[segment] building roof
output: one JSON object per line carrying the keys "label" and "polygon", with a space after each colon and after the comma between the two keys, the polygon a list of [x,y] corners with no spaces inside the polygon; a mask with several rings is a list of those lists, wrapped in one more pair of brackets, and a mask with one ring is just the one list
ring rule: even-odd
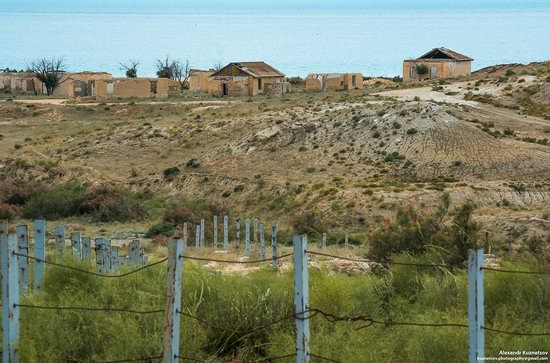
{"label": "building roof", "polygon": [[459,53],[443,47],[434,48],[428,52],[416,59],[418,60],[429,59],[445,60],[466,61],[473,61],[473,59],[469,57]]}
{"label": "building roof", "polygon": [[286,75],[264,62],[260,61],[254,62],[234,62],[230,63],[226,66],[214,73],[212,76],[217,76],[221,71],[229,66],[234,66],[243,72],[257,78],[264,77],[283,77]]}

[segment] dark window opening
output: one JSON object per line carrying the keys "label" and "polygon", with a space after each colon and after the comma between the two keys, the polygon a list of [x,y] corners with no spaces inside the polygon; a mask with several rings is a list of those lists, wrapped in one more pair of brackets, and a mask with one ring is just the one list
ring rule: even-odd
{"label": "dark window opening", "polygon": [[260,79],[258,79],[258,89],[261,90],[262,90],[262,80]]}
{"label": "dark window opening", "polygon": [[151,93],[153,94],[157,94],[157,81],[151,81]]}

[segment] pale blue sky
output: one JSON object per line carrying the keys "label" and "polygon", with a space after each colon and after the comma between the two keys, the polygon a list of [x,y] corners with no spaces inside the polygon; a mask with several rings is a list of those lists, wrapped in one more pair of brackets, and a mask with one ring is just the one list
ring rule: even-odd
{"label": "pale blue sky", "polygon": [[71,11],[100,10],[157,10],[176,9],[180,10],[191,9],[210,9],[214,8],[227,9],[264,9],[268,8],[309,9],[353,9],[357,8],[364,9],[425,9],[474,8],[518,9],[545,8],[550,7],[550,0],[274,0],[270,1],[266,0],[1,0],[0,5],[0,10],[45,11],[67,10]]}

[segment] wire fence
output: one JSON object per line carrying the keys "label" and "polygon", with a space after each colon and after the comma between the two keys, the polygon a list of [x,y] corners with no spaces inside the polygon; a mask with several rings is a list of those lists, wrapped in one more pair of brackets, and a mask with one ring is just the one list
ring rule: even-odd
{"label": "wire fence", "polygon": [[[2,275],[9,280],[8,293],[3,290],[3,335],[6,340],[6,332],[19,331],[18,326],[13,326],[19,318],[18,308],[27,309],[135,314],[139,315],[162,314],[186,317],[212,329],[245,337],[285,322],[294,321],[296,325],[296,352],[283,355],[260,358],[256,361],[273,361],[296,357],[296,362],[308,362],[310,357],[329,362],[340,362],[331,357],[325,357],[310,351],[310,343],[309,321],[317,316],[332,324],[343,322],[359,324],[354,330],[361,330],[375,325],[388,326],[410,326],[424,328],[446,328],[469,329],[469,339],[470,361],[473,353],[476,359],[483,355],[484,336],[480,335],[483,331],[514,336],[527,336],[531,337],[550,336],[550,332],[533,332],[511,331],[485,326],[483,320],[483,290],[483,271],[490,271],[494,273],[513,273],[544,276],[549,275],[550,271],[532,271],[503,269],[483,266],[483,250],[470,251],[468,267],[469,295],[469,315],[467,323],[402,321],[384,320],[368,315],[340,315],[309,306],[308,297],[308,256],[351,261],[361,263],[376,263],[388,268],[392,265],[396,265],[427,268],[457,268],[447,264],[406,262],[387,260],[380,260],[343,256],[307,249],[307,236],[294,236],[294,252],[281,255],[274,254],[271,258],[236,260],[192,256],[184,253],[186,241],[180,239],[170,241],[176,253],[169,253],[169,257],[142,266],[133,270],[117,274],[96,272],[20,252],[15,235],[1,233]],[[295,311],[248,330],[230,329],[203,318],[184,311],[180,307],[183,281],[177,278],[184,273],[178,267],[182,268],[183,260],[229,264],[255,264],[277,261],[294,257]],[[48,265],[102,278],[123,278],[168,262],[167,307],[162,309],[141,310],[117,307],[67,306],[56,306],[19,303],[18,279],[19,273],[18,262],[20,257]],[[172,331],[168,339],[171,345],[178,347],[167,353],[165,343],[162,355],[106,361],[96,361],[96,363],[105,363],[151,361],[165,359],[169,362],[176,360],[195,362],[208,362],[204,359],[179,355],[179,332]],[[14,349],[17,339],[2,345],[8,348],[8,363],[17,360],[10,354],[17,354]],[[80,362],[80,360],[71,358],[61,358],[66,361]],[[470,313],[473,304],[477,310],[474,317]],[[168,323],[179,327],[179,317],[176,325],[173,320]],[[179,302],[171,299],[179,295]],[[470,289],[470,283],[474,284],[475,290]],[[476,343],[472,342],[472,335],[476,337]],[[17,317],[7,320],[7,315]],[[173,279],[169,279],[172,271]],[[8,259],[8,265],[3,262]]]}

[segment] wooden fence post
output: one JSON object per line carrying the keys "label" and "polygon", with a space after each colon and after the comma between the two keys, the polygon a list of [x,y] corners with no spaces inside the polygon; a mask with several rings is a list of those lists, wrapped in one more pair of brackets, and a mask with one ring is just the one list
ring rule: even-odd
{"label": "wooden fence post", "polygon": [[[9,277],[8,272],[8,260],[9,254],[8,241],[9,225],[7,221],[3,220],[0,223],[0,244],[1,262],[2,282],[1,280],[2,288],[2,302],[8,302],[8,296]],[[9,319],[7,318],[9,315],[9,303],[2,303],[2,348],[3,346],[2,355],[2,362],[9,362]]]}
{"label": "wooden fence post", "polygon": [[7,301],[8,309],[8,316],[2,317],[8,319],[8,327],[9,345],[2,349],[9,349],[9,363],[18,363],[19,359],[18,349],[19,335],[19,275],[18,256],[15,254],[18,253],[18,243],[16,234],[8,234],[8,297]]}
{"label": "wooden fence post", "polygon": [[213,234],[214,248],[217,249],[218,247],[218,216],[216,215],[214,215],[213,220]]}
{"label": "wooden fence post", "polygon": [[260,223],[259,226],[260,247],[260,257],[261,259],[265,259],[266,258],[265,243],[265,239],[264,230],[265,228],[263,223]]}
{"label": "wooden fence post", "polygon": [[326,249],[327,234],[325,233],[323,233],[322,238],[322,249]]}
{"label": "wooden fence post", "polygon": [[[18,256],[19,272],[19,281],[21,289],[22,294],[27,294],[29,291],[29,258],[24,256]],[[29,256],[29,246],[28,229],[27,225],[19,225],[16,227],[16,231],[18,246],[18,252],[25,255]]]}
{"label": "wooden fence post", "polygon": [[482,268],[484,264],[484,249],[468,250],[468,319],[469,363],[476,363],[485,357],[484,352],[484,331],[482,327],[484,323],[484,285],[483,272]]}
{"label": "wooden fence post", "polygon": [[54,229],[54,230],[56,249],[58,257],[59,258],[64,256],[65,250],[65,227],[63,226],[59,226]]}
{"label": "wooden fence post", "polygon": [[245,225],[245,256],[249,257],[250,255],[250,231],[250,218],[246,218]]}
{"label": "wooden fence post", "polygon": [[229,248],[229,224],[228,215],[224,215],[224,251],[226,251],[227,252]]}
{"label": "wooden fence post", "polygon": [[177,239],[169,241],[168,252],[167,287],[166,298],[166,323],[163,344],[163,363],[175,363],[179,362],[180,326],[180,315],[182,299],[182,285],[184,262],[185,245],[184,240],[180,237],[176,237]]}
{"label": "wooden fence post", "polygon": [[236,248],[238,252],[240,248],[240,231],[241,223],[240,218],[237,218],[236,223]]}
{"label": "wooden fence post", "polygon": [[45,263],[43,262],[46,257],[46,221],[42,219],[38,219],[34,221],[34,256],[37,260],[34,261],[34,281],[33,286],[35,293],[42,289],[44,282]]}
{"label": "wooden fence post", "polygon": [[278,263],[277,256],[278,258],[277,238],[277,224],[273,222],[272,227],[271,237],[272,251],[272,267],[274,268],[278,268]]}
{"label": "wooden fence post", "polygon": [[201,219],[200,224],[200,247],[205,247],[205,220],[203,219]]}
{"label": "wooden fence post", "polygon": [[296,363],[303,363],[309,362],[310,358],[309,354],[310,350],[310,334],[308,314],[309,302],[308,268],[307,245],[307,236],[294,235],[293,239],[294,253],[294,281],[295,295],[294,299],[296,319]]}
{"label": "wooden fence post", "polygon": [[71,244],[72,256],[78,259],[82,259],[81,244],[81,232],[77,231],[72,233],[71,234]]}
{"label": "wooden fence post", "polygon": [[81,257],[83,261],[87,262],[88,266],[91,260],[91,238],[89,237],[82,237],[81,240]]}

